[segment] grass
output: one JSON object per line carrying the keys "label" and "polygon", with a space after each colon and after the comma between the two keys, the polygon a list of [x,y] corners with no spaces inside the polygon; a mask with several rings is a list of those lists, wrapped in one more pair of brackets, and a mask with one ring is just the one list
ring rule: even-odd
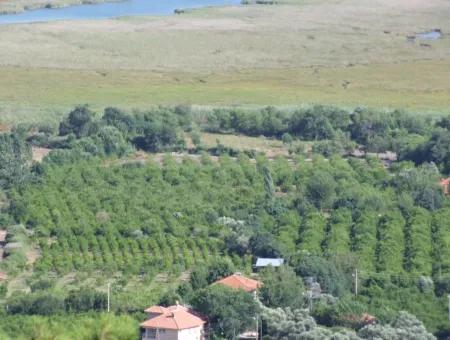
{"label": "grass", "polygon": [[97,109],[112,105],[130,109],[162,104],[187,103],[202,105],[293,105],[312,103],[334,104],[345,107],[366,106],[378,108],[401,108],[422,113],[450,113],[450,36],[445,34],[441,40],[409,43],[405,36],[433,28],[441,28],[444,33],[450,30],[448,5],[445,0],[424,1],[390,0],[364,0],[306,1],[286,0],[281,5],[210,8],[193,11],[182,15],[159,17],[139,17],[104,20],[61,22],[0,26],[0,120],[9,123],[56,119],[76,104],[88,103]]}
{"label": "grass", "polygon": [[[218,141],[223,145],[230,148],[241,151],[246,151],[253,150],[259,153],[263,153],[270,159],[280,156],[290,157],[289,152],[290,145],[285,145],[282,141],[261,136],[259,137],[252,137],[240,135],[208,133],[201,133],[201,141],[204,146],[209,147],[215,147]],[[305,151],[311,150],[312,142],[305,142],[296,140],[292,143],[291,147],[303,147]]]}
{"label": "grass", "polygon": [[[444,64],[411,64],[400,67],[390,67],[386,65],[358,66],[349,70],[337,69],[324,69],[320,78],[315,78],[312,70],[305,69],[293,70],[249,70],[240,73],[205,76],[195,82],[188,74],[183,80],[179,74],[176,81],[172,75],[147,72],[138,72],[118,71],[104,76],[96,72],[90,71],[3,68],[0,80],[0,119],[5,122],[36,122],[44,120],[55,121],[77,104],[88,103],[95,109],[100,110],[108,106],[116,106],[128,109],[145,109],[153,105],[181,103],[197,104],[201,106],[220,105],[294,105],[314,103],[332,104],[347,107],[362,105],[379,108],[402,108],[416,112],[431,113],[450,113],[450,91],[443,89],[431,89],[427,78],[434,77],[433,84],[450,79],[449,67]],[[352,87],[344,89],[339,82],[344,77],[352,82]],[[423,83],[422,90],[415,82]],[[381,74],[387,74],[383,79],[379,79]],[[407,75],[412,79],[403,78],[402,74]],[[378,82],[386,83],[384,88]],[[298,81],[292,80],[295,74]]]}
{"label": "grass", "polygon": [[285,149],[287,154],[287,148],[282,142],[278,140],[274,140],[263,137],[253,137],[229,134],[202,133],[201,138],[202,143],[207,147],[213,147],[217,145],[217,141],[226,146],[238,150],[253,150],[262,151],[270,150],[282,152],[283,154]]}

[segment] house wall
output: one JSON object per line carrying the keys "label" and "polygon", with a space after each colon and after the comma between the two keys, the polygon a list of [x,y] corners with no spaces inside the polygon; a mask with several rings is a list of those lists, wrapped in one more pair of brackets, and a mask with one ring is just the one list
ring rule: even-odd
{"label": "house wall", "polygon": [[144,329],[142,332],[142,340],[203,340],[202,333],[203,327],[197,327],[195,328],[187,329],[178,331],[174,330],[163,330],[161,329],[157,332],[155,337],[150,337],[149,332]]}
{"label": "house wall", "polygon": [[202,340],[203,338],[203,328],[201,327],[196,327],[194,328],[182,330],[178,332],[178,340]]}

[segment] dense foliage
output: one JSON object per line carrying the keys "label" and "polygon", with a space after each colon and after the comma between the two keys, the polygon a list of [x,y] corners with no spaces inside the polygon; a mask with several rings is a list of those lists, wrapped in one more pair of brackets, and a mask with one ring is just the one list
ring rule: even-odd
{"label": "dense foliage", "polygon": [[307,310],[285,308],[271,309],[266,307],[262,307],[262,316],[267,328],[267,335],[263,338],[267,340],[276,339],[306,339],[317,340],[321,339],[338,340],[349,340],[370,339],[389,340],[418,339],[431,340],[436,338],[426,330],[423,324],[412,315],[406,312],[401,312],[390,325],[368,325],[364,327],[357,333],[346,330],[331,330],[317,325],[314,319],[309,314]]}
{"label": "dense foliage", "polygon": [[[42,125],[30,139],[36,145],[61,148],[75,148],[85,153],[97,155],[116,155],[121,156],[129,152],[131,147],[151,151],[179,150],[186,147],[183,131],[192,132],[192,141],[199,150],[202,146],[198,131],[205,131],[221,133],[236,133],[282,139],[284,143],[291,144],[294,139],[314,141],[313,151],[328,157],[337,154],[341,155],[348,154],[358,147],[368,152],[377,152],[394,151],[401,160],[409,160],[419,164],[432,161],[445,173],[450,173],[450,130],[447,117],[437,120],[400,111],[382,112],[359,108],[349,111],[321,105],[289,111],[283,111],[270,106],[259,110],[224,109],[196,112],[185,106],[178,106],[174,108],[161,107],[148,111],[129,114],[115,108],[107,108],[100,120],[87,106],[77,106],[58,127],[59,137],[54,136],[52,128]],[[210,152],[235,154],[235,151],[219,144]]]}
{"label": "dense foliage", "polygon": [[[147,163],[103,164],[94,159],[60,166],[44,165],[45,173],[41,181],[13,193],[12,213],[16,219],[34,231],[43,253],[34,268],[43,273],[54,271],[61,275],[73,271],[101,270],[112,273],[118,270],[130,273],[171,271],[179,272],[222,255],[230,256],[238,267],[249,267],[252,255],[280,254],[298,264],[297,273],[304,277],[315,276],[325,292],[340,296],[350,291],[351,273],[355,267],[359,268],[367,288],[368,303],[372,305],[389,290],[377,277],[381,273],[389,282],[390,274],[437,277],[449,271],[447,248],[440,246],[448,243],[447,216],[449,208],[445,206],[434,211],[420,207],[414,200],[415,190],[430,189],[438,195],[441,189],[436,186],[436,178],[429,176],[416,189],[404,190],[398,183],[405,169],[390,173],[373,160],[348,161],[338,158],[325,161],[319,158],[312,162],[299,161],[286,167],[282,158],[270,162],[261,158],[256,166],[245,155],[234,160],[225,155],[216,164],[205,155],[200,162],[185,158],[180,164],[168,155],[161,164],[151,161]],[[333,182],[332,191],[319,196],[309,190],[324,176]],[[401,304],[420,316],[423,310],[410,301]],[[279,190],[286,182],[291,183],[282,196],[269,194],[272,190]],[[201,274],[194,274],[197,279],[210,283],[221,274],[215,274],[213,279],[201,279]],[[223,265],[216,269],[217,273],[230,272]],[[271,173],[274,189],[268,183],[267,170]],[[429,299],[417,291],[418,301]],[[284,173],[273,171],[281,167]]]}
{"label": "dense foliage", "polygon": [[8,189],[14,186],[20,185],[27,180],[30,176],[29,162],[31,161],[31,147],[24,141],[23,131],[17,131],[10,134],[0,134],[0,189]]}
{"label": "dense foliage", "polygon": [[[267,255],[269,248],[274,255],[293,256],[298,250],[314,255],[335,256],[351,256],[366,248],[371,249],[373,263],[365,270],[383,272],[411,272],[433,276],[433,264],[443,272],[448,272],[447,256],[436,256],[442,242],[446,242],[445,224],[441,219],[447,208],[442,208],[434,212],[420,207],[424,203],[414,200],[417,191],[426,190],[442,195],[431,173],[409,192],[398,183],[403,177],[403,169],[391,176],[388,172],[365,161],[348,162],[337,157],[328,162],[318,159],[313,163],[300,161],[284,170],[283,178],[273,170],[273,182],[281,186],[286,180],[292,184],[281,198],[268,197],[265,167],[278,168],[284,161],[279,159],[267,165],[263,158],[256,167],[246,156],[240,156],[236,161],[224,156],[217,165],[206,157],[199,163],[186,157],[181,164],[167,155],[162,166],[151,161],[146,164],[128,163],[122,165],[102,164],[96,160],[79,162],[63,166],[47,166],[42,182],[12,193],[12,212],[16,220],[33,229],[40,242],[42,256],[37,267],[41,271],[55,270],[64,273],[74,269],[87,270],[100,267],[112,271],[126,268],[137,273],[149,266],[168,268],[175,263],[187,268],[192,265],[192,260],[201,260],[207,255],[228,252],[223,240],[233,236],[235,227],[248,236],[248,241],[235,246],[237,254]],[[372,229],[364,232],[374,235],[369,239],[359,237],[358,222],[362,215],[368,216],[372,213],[376,214]],[[326,191],[317,195],[324,178],[333,183]],[[292,245],[284,235],[296,236],[290,239]],[[182,255],[196,253],[195,257]],[[274,199],[278,208],[273,210]],[[48,238],[55,239],[49,245]]]}
{"label": "dense foliage", "polygon": [[[439,184],[443,172],[448,172],[447,120],[432,122],[400,112],[379,113],[358,109],[353,112],[321,106],[286,112],[272,108],[250,111],[223,109],[200,113],[192,112],[188,107],[164,108],[130,114],[109,107],[100,118],[85,105],[74,109],[59,126],[57,136],[51,127],[41,127],[37,133],[18,130],[0,136],[0,187],[7,193],[0,198],[6,202],[0,206],[0,228],[8,226],[10,247],[0,267],[14,275],[26,269],[33,269],[33,277],[50,276],[58,278],[76,273],[94,276],[156,277],[167,272],[173,279],[189,273],[191,281],[154,298],[167,305],[181,298],[212,317],[215,335],[229,337],[248,327],[251,322],[238,316],[258,309],[250,301],[209,285],[219,278],[238,270],[249,271],[256,257],[283,257],[290,267],[261,271],[260,276],[264,283],[259,296],[266,308],[284,308],[273,314],[303,331],[332,335],[329,330],[311,325],[311,317],[301,310],[308,304],[315,318],[324,325],[358,328],[355,317],[368,312],[393,325],[388,330],[375,328],[359,333],[341,333],[341,337],[384,337],[381,333],[401,335],[399,323],[422,327],[414,321],[394,321],[399,310],[405,310],[414,314],[434,332],[448,333],[445,296],[450,290],[450,206]],[[84,292],[77,287],[66,292],[59,291],[41,279],[30,282],[31,294],[17,293],[7,297],[8,314],[56,315],[105,310],[105,292]],[[292,150],[291,159],[280,157],[269,159],[254,152],[239,152],[219,144],[210,150],[202,147],[198,131],[226,132],[281,138],[288,145],[296,139],[313,141],[315,154],[305,157]],[[396,151],[401,161],[386,165],[376,157],[346,157],[356,145],[368,151]],[[152,152],[186,150],[185,133],[190,131],[193,144],[185,156],[154,155],[138,161],[128,157],[134,148]],[[30,144],[55,148],[40,165],[30,163]],[[326,297],[319,301],[309,301],[303,281],[318,283]],[[115,307],[116,311],[134,311],[147,302],[138,297]],[[32,267],[26,260],[30,244],[40,253]],[[355,268],[359,271],[359,296],[351,298]],[[280,330],[268,323],[276,337],[284,337]],[[219,310],[222,303],[229,305],[229,309]],[[210,158],[208,152],[221,157]]]}
{"label": "dense foliage", "polygon": [[137,339],[139,334],[138,321],[129,316],[118,316],[103,314],[86,314],[66,316],[60,316],[54,315],[50,317],[36,316],[6,316],[2,315],[0,318],[0,338],[7,340],[51,339],[68,339],[72,340],[85,339],[109,339],[113,340],[132,339]]}
{"label": "dense foliage", "polygon": [[252,295],[242,290],[236,290],[220,285],[213,285],[198,291],[191,301],[193,308],[204,315],[208,316],[209,325],[211,332],[219,338],[234,339],[240,334],[249,330],[255,329],[255,318],[258,308],[257,304]]}

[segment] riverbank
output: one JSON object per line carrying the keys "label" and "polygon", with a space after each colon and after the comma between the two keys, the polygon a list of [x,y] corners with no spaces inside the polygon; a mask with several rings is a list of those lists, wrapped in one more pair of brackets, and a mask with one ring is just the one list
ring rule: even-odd
{"label": "riverbank", "polygon": [[0,0],[0,15],[14,14],[21,13],[28,10],[32,10],[44,8],[62,8],[75,5],[90,4],[95,4],[109,2],[119,2],[125,0]]}

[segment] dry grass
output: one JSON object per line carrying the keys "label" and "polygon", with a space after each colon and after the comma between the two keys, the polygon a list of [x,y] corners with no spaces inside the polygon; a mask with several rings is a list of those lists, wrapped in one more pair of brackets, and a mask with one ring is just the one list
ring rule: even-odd
{"label": "dry grass", "polygon": [[240,135],[222,134],[202,133],[201,138],[202,143],[207,147],[213,147],[217,145],[217,141],[221,144],[227,147],[242,151],[247,150],[253,150],[264,153],[267,157],[272,158],[278,155],[289,156],[288,147],[278,140],[273,140],[263,137],[251,137]]}
{"label": "dry grass", "polygon": [[109,20],[100,20],[64,22],[1,26],[0,64],[10,66],[100,70],[142,70],[166,72],[171,71],[187,73],[205,74],[257,68],[272,69],[296,68],[316,66],[332,67],[365,64],[406,63],[419,60],[440,61],[450,56],[450,44],[447,38],[431,43],[432,48],[424,48],[417,44],[407,43],[406,35],[438,27],[445,31],[450,28],[449,20],[450,11],[447,0],[422,0],[420,8],[398,6],[405,0],[338,0],[332,1],[318,0],[297,5],[233,7],[203,9],[179,16],[153,17],[138,17]]}
{"label": "dry grass", "polygon": [[447,0],[305,0],[285,0],[286,5],[208,8],[177,16],[124,18],[115,20],[80,21],[0,26],[0,119],[7,121],[27,121],[45,118],[53,119],[75,104],[90,103],[96,108],[113,105],[129,108],[143,108],[155,104],[192,103],[204,105],[225,105],[323,103],[345,106],[402,107],[415,111],[435,112],[450,111],[450,36],[445,33],[443,39],[426,43],[430,46],[421,46],[420,42],[408,43],[405,36],[434,28],[440,28],[444,33],[450,31],[450,8]]}

